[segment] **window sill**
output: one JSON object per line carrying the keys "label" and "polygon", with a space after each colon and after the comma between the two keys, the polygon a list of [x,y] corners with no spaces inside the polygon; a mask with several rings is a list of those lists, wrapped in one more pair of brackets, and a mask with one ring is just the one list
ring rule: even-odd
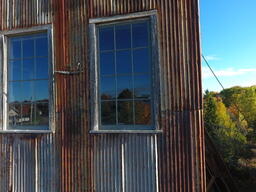
{"label": "window sill", "polygon": [[88,132],[91,134],[160,134],[164,132],[161,130],[92,130]]}
{"label": "window sill", "polygon": [[45,134],[54,133],[54,131],[52,130],[0,130],[0,134]]}

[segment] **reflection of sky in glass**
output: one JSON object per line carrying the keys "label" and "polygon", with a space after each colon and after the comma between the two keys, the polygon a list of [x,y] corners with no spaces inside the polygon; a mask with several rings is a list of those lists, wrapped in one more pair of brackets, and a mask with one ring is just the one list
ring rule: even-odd
{"label": "reflection of sky in glass", "polygon": [[134,48],[139,47],[143,47],[148,46],[148,40],[149,36],[148,31],[148,23],[146,22],[142,22],[144,23],[137,23],[132,25],[132,27],[133,45]]}
{"label": "reflection of sky in glass", "polygon": [[104,52],[100,54],[100,71],[102,75],[114,75],[115,73],[115,69],[114,56],[114,52]]}
{"label": "reflection of sky in glass", "polygon": [[131,51],[117,51],[116,54],[116,62],[117,74],[122,74],[120,73],[128,74],[126,73],[131,74],[132,72],[132,68],[131,55]]}
{"label": "reflection of sky in glass", "polygon": [[[136,125],[134,124],[143,125],[149,125],[151,122],[151,99],[151,64],[150,53],[151,49],[149,41],[149,20],[143,20],[135,22],[109,25],[110,26],[100,26],[99,29],[98,40],[99,50],[99,75],[100,77],[99,90],[101,98],[101,121],[102,125]],[[142,109],[135,111],[135,103]],[[113,107],[114,103],[117,104],[117,111]],[[135,118],[136,114],[138,116],[137,121]]]}
{"label": "reflection of sky in glass", "polygon": [[149,48],[145,48],[141,49],[138,49],[133,51],[133,57],[134,69],[134,73],[149,73],[150,71],[150,61]]}
{"label": "reflection of sky in glass", "polygon": [[105,99],[110,99],[115,98],[116,94],[115,83],[115,78],[113,77],[102,77],[101,80],[100,88],[100,92],[102,97],[104,96]]}
{"label": "reflection of sky in glass", "polygon": [[104,51],[105,50],[113,50],[114,48],[114,31],[113,27],[104,27],[99,30],[99,42],[100,50]]}
{"label": "reflection of sky in glass", "polygon": [[116,26],[115,31],[116,29],[116,49],[121,49],[130,48],[131,46],[131,25],[129,24],[127,25],[120,25]]}

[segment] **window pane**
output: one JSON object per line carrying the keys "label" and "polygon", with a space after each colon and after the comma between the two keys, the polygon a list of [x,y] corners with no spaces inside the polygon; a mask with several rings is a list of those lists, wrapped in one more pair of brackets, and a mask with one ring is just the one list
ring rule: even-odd
{"label": "window pane", "polygon": [[99,41],[100,49],[101,51],[108,50],[113,50],[114,48],[114,31],[113,27],[102,27],[101,29],[100,27],[99,34]]}
{"label": "window pane", "polygon": [[9,81],[21,80],[21,61],[19,60],[14,60],[9,62],[9,69],[8,67],[9,74],[9,78],[8,76]]}
{"label": "window pane", "polygon": [[118,101],[118,124],[133,124],[133,102],[131,101]]}
{"label": "window pane", "polygon": [[[35,104],[31,103],[24,103],[22,104],[21,123],[23,125],[34,125],[35,123]],[[30,129],[29,126],[27,127],[24,129]]]}
{"label": "window pane", "polygon": [[133,55],[134,71],[134,73],[149,73],[150,71],[150,60],[149,49],[147,48],[143,49],[134,50]]}
{"label": "window pane", "polygon": [[131,28],[130,26],[132,25],[119,25],[117,26],[116,27],[116,48],[119,49],[130,48],[131,46]]}
{"label": "window pane", "polygon": [[115,125],[116,123],[116,105],[114,101],[108,101],[104,102],[101,102],[101,124],[104,125]]}
{"label": "window pane", "polygon": [[19,102],[23,100],[22,93],[22,83],[20,82],[10,82],[8,86],[8,102],[11,103],[15,102]]}
{"label": "window pane", "polygon": [[9,105],[8,109],[9,125],[12,128],[21,124],[21,104],[17,103],[19,104],[13,104]]}
{"label": "window pane", "polygon": [[118,99],[132,99],[133,95],[132,82],[132,76],[118,76],[117,79],[117,89]]}
{"label": "window pane", "polygon": [[23,95],[22,100],[25,102],[30,102],[34,100],[34,95],[33,93],[34,89],[33,91],[34,86],[34,82],[32,81],[24,81],[22,84],[22,89]]}
{"label": "window pane", "polygon": [[141,101],[135,101],[135,124],[138,125],[150,125],[151,123],[151,107],[150,100],[145,100]]}
{"label": "window pane", "polygon": [[24,40],[23,43],[23,58],[32,57],[34,56],[34,40]]}
{"label": "window pane", "polygon": [[49,97],[49,89],[48,82],[49,84],[48,80],[40,80],[38,81],[34,81],[35,89],[35,101],[36,101],[39,102],[37,101],[43,102],[48,101]]}
{"label": "window pane", "polygon": [[148,46],[148,22],[145,22],[141,23],[137,23],[132,25],[133,44],[134,49],[136,47],[143,47]]}
{"label": "window pane", "polygon": [[150,92],[151,88],[150,83],[150,76],[148,75],[141,75],[137,76],[134,76],[134,85],[135,97],[138,98],[149,98],[150,96]]}
{"label": "window pane", "polygon": [[122,74],[126,73],[124,74],[131,74],[132,72],[131,54],[131,52],[129,51],[117,51],[116,54],[116,58],[117,74],[123,73]]}
{"label": "window pane", "polygon": [[48,103],[37,103],[36,106],[36,117],[35,124],[38,125],[48,125],[49,123],[49,107]]}
{"label": "window pane", "polygon": [[30,80],[34,79],[34,60],[32,59],[24,59],[23,62],[23,80]]}
{"label": "window pane", "polygon": [[38,79],[48,79],[48,58],[37,58],[36,61],[36,74],[35,78]]}
{"label": "window pane", "polygon": [[10,59],[14,59],[21,58],[21,41],[17,41],[11,40],[10,43]]}
{"label": "window pane", "polygon": [[104,52],[100,54],[100,74],[103,75],[111,75],[115,74],[115,69],[114,56],[114,52]]}
{"label": "window pane", "polygon": [[106,99],[104,100],[111,99],[112,99],[116,97],[116,91],[115,86],[116,88],[115,81],[115,77],[103,77],[101,78],[100,87],[100,91],[101,99]]}
{"label": "window pane", "polygon": [[37,58],[39,56],[47,56],[48,54],[48,39],[46,38],[39,38],[41,39],[36,39],[36,54]]}

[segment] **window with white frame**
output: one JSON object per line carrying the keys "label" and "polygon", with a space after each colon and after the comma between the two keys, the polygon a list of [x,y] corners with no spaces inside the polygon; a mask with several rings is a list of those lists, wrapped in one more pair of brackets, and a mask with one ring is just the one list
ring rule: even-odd
{"label": "window with white frame", "polygon": [[30,131],[37,130],[49,130],[50,116],[50,112],[51,94],[51,55],[50,30],[42,30],[38,31],[34,30],[32,31],[20,32],[10,32],[4,36],[4,47],[5,51],[3,71],[5,72],[3,75],[3,116],[4,122],[3,129],[6,130]]}
{"label": "window with white frame", "polygon": [[97,83],[96,87],[96,102],[97,124],[96,129],[103,130],[151,130],[156,128],[155,125],[154,113],[156,113],[156,106],[154,83],[155,79],[154,72],[156,65],[156,60],[154,52],[157,47],[153,42],[155,42],[156,32],[152,28],[152,15],[141,15],[133,19],[121,17],[121,21],[113,19],[113,21],[101,22],[94,24],[94,55],[95,59],[93,63],[96,75],[94,77]]}

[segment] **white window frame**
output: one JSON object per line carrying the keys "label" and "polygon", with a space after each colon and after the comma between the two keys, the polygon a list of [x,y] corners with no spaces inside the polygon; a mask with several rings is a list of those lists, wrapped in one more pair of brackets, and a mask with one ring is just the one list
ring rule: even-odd
{"label": "white window frame", "polygon": [[[53,35],[52,25],[44,25],[28,28],[22,29],[18,29],[7,31],[0,31],[0,69],[2,73],[1,83],[1,88],[0,86],[1,94],[1,100],[0,105],[1,117],[2,121],[0,121],[0,133],[51,133],[55,131],[54,121],[55,117],[54,112],[54,77],[53,73],[54,69],[54,62],[53,64],[54,59],[52,33]],[[8,109],[7,96],[7,91],[8,83],[7,76],[8,72],[7,68],[8,64],[8,39],[12,37],[26,35],[41,33],[43,32],[47,33],[48,39],[48,48],[49,62],[48,60],[49,68],[49,106],[49,126],[47,130],[40,130],[26,129],[18,130],[8,129],[8,114],[7,107]]]}
{"label": "white window frame", "polygon": [[[160,115],[159,109],[160,103],[160,97],[159,64],[160,64],[159,59],[158,31],[157,28],[157,11],[155,10],[148,11],[128,14],[124,15],[120,15],[108,17],[89,19],[89,46],[90,68],[90,106],[91,108],[90,113],[91,115],[90,120],[90,124],[91,128],[90,133],[158,133],[162,132],[159,127]],[[152,49],[152,78],[152,91],[153,93],[151,103],[153,109],[153,113],[151,116],[152,122],[152,126],[147,129],[122,129],[126,125],[121,125],[119,129],[118,124],[115,129],[101,129],[100,125],[99,98],[99,90],[98,63],[97,32],[97,26],[104,24],[108,24],[127,22],[135,22],[140,19],[149,19],[151,29],[150,30]]]}

